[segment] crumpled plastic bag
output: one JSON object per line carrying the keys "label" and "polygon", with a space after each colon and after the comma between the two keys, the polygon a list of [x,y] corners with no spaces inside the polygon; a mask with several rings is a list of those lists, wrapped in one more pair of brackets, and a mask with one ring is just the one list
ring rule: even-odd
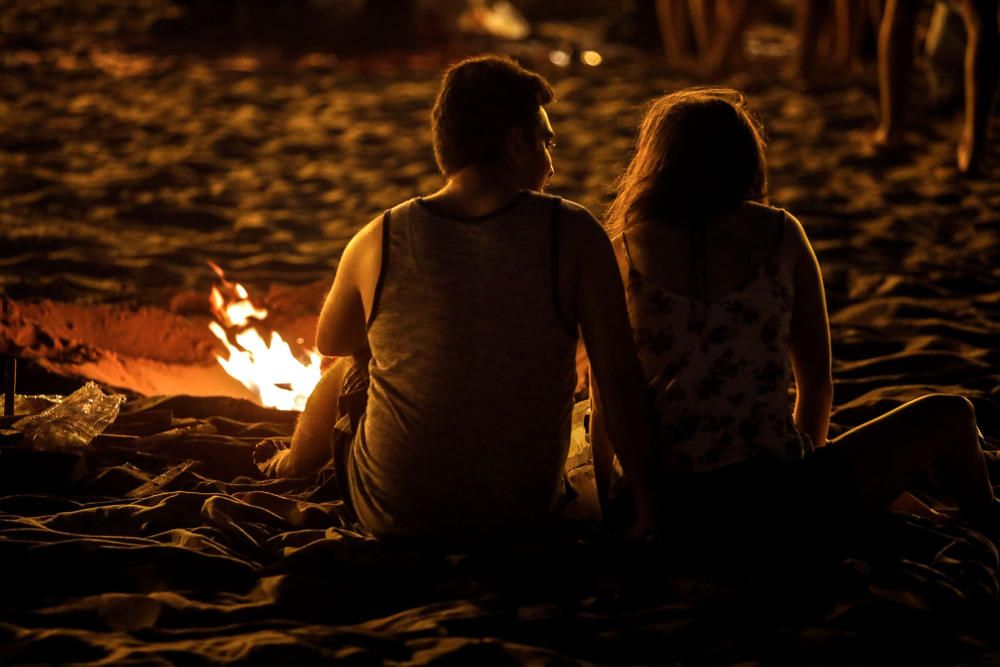
{"label": "crumpled plastic bag", "polygon": [[15,394],[14,415],[21,415],[25,416],[38,413],[63,401],[66,397],[59,395],[49,395],[43,394],[35,395]]}
{"label": "crumpled plastic bag", "polygon": [[93,439],[114,422],[125,399],[121,394],[105,394],[92,380],[60,402],[39,413],[25,417],[14,424],[13,428],[22,432],[26,441],[39,449],[69,449],[87,447]]}

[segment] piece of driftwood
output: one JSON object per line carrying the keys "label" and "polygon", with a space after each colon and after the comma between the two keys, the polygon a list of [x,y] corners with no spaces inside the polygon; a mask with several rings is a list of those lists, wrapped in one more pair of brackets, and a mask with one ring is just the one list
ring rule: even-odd
{"label": "piece of driftwood", "polygon": [[182,463],[174,466],[163,473],[143,484],[125,495],[126,498],[142,498],[162,491],[179,476],[196,465],[197,461],[191,460],[187,460]]}
{"label": "piece of driftwood", "polygon": [[2,356],[2,370],[3,380],[2,384],[3,392],[3,415],[11,417],[14,413],[14,405],[16,389],[16,358],[11,356]]}

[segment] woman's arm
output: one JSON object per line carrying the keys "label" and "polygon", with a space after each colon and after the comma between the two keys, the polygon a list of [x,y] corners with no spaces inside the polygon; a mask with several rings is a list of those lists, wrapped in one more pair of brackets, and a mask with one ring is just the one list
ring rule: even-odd
{"label": "woman's arm", "polygon": [[829,324],[821,272],[817,258],[799,221],[788,213],[786,232],[793,232],[793,255],[794,297],[791,327],[790,354],[797,390],[793,419],[798,429],[809,436],[817,448],[826,444],[833,394]]}
{"label": "woman's arm", "polygon": [[604,231],[589,213],[581,212],[565,228],[575,236],[577,265],[576,294],[577,314],[590,362],[598,421],[620,461],[635,496],[637,519],[635,532],[661,525],[661,510],[652,454],[652,436],[650,426],[650,407],[645,390],[645,380],[634,344],[626,308],[624,288],[612,246]]}

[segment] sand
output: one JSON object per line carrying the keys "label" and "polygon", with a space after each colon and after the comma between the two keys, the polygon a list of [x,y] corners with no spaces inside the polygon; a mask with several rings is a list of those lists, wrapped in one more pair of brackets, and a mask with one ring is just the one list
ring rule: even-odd
{"label": "sand", "polygon": [[[797,662],[842,664],[864,654],[919,661],[940,643],[938,658],[997,656],[997,552],[984,533],[893,518],[881,543],[851,560],[784,584],[719,581],[665,570],[583,528],[549,543],[478,555],[433,555],[375,545],[344,523],[319,479],[295,485],[254,480],[245,455],[257,436],[289,433],[288,413],[255,414],[250,403],[176,398],[159,407],[133,400],[129,418],[114,426],[124,439],[203,424],[141,445],[111,438],[87,454],[23,453],[6,457],[0,532],[7,592],[0,600],[1,661],[252,660],[352,658],[360,663],[449,661],[453,664],[702,661],[729,662],[789,656]],[[308,345],[313,322],[342,250],[355,230],[389,206],[439,187],[426,123],[442,66],[453,54],[442,50],[360,57],[276,53],[253,49],[191,54],[138,38],[170,3],[100,0],[70,11],[53,2],[10,0],[0,11],[0,349],[45,368],[24,386],[36,392],[55,385],[55,372],[143,394],[246,394],[219,371],[212,356],[222,351],[207,330],[211,260],[258,295],[287,339]],[[822,264],[829,302],[835,361],[834,434],[925,392],[958,392],[971,398],[990,448],[1000,443],[1000,180],[962,180],[953,166],[960,119],[914,99],[909,149],[892,158],[872,154],[864,140],[877,112],[872,78],[837,80],[810,92],[785,75],[791,38],[787,30],[767,25],[756,34],[768,53],[742,82],[768,128],[772,200],[802,220]],[[601,44],[576,23],[545,26],[604,53],[602,66],[557,68],[546,59],[557,40],[543,39],[508,47],[552,80],[559,98],[549,111],[558,137],[551,191],[601,212],[630,150],[642,106],[650,97],[694,82],[662,72],[659,58]],[[125,495],[185,460],[201,461],[146,497]],[[814,589],[826,577],[847,585],[837,594]],[[629,572],[661,582],[647,590]],[[807,594],[781,593],[805,582]],[[807,610],[790,620],[781,609]]]}

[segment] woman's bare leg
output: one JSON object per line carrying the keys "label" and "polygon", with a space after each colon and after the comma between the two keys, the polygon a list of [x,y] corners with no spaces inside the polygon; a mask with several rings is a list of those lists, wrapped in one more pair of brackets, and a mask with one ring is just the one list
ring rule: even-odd
{"label": "woman's bare leg", "polygon": [[964,0],[963,7],[967,36],[965,60],[965,121],[958,152],[958,164],[960,172],[978,174],[986,171],[985,158],[987,151],[989,127],[996,102],[998,83],[1000,76],[1000,31],[997,20],[998,0]]}
{"label": "woman's bare leg", "polygon": [[330,445],[334,427],[340,417],[338,404],[347,372],[355,361],[350,356],[337,359],[325,372],[309,397],[304,410],[300,416],[293,434],[290,449],[267,452],[262,444],[254,454],[255,461],[265,474],[275,477],[302,476],[320,468],[330,460],[331,454]]}
{"label": "woman's bare leg", "polygon": [[905,404],[840,436],[827,446],[840,448],[847,454],[857,487],[858,510],[866,514],[881,512],[892,504],[922,472],[928,472],[936,484],[956,501],[964,512],[974,513],[995,510],[996,501],[986,467],[985,458],[980,447],[974,408],[964,397],[939,394],[922,397]]}

